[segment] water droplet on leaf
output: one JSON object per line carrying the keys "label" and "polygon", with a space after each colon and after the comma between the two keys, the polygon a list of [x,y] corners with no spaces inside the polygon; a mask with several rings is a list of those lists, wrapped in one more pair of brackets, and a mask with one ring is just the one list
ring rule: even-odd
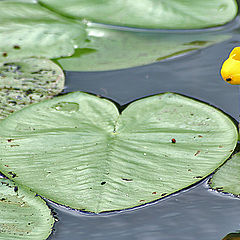
{"label": "water droplet on leaf", "polygon": [[78,103],[70,102],[61,102],[53,106],[52,107],[52,108],[58,111],[69,112],[75,112],[79,110],[79,105]]}

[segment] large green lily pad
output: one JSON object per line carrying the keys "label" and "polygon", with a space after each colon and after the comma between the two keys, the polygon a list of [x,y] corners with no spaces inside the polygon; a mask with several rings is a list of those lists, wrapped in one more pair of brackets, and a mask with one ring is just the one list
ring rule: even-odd
{"label": "large green lily pad", "polygon": [[173,0],[169,1],[163,0],[150,0],[146,1],[124,0],[55,0],[37,0],[45,6],[66,16],[77,18],[90,20],[94,22],[117,25],[134,27],[147,28],[187,29],[192,28],[205,28],[224,24],[234,18],[237,13],[237,5],[235,0]]}
{"label": "large green lily pad", "polygon": [[168,93],[157,95],[133,102],[120,114],[114,104],[108,100],[80,92],[76,92],[31,105],[11,115],[6,119],[0,122],[0,168],[10,179],[15,174],[14,181],[25,185],[41,195],[53,201],[73,208],[96,213],[100,212],[130,208],[156,200],[175,192],[197,182],[209,174],[227,159],[235,147],[237,140],[237,131],[235,125],[226,115],[212,107],[197,101],[176,94]]}
{"label": "large green lily pad", "polygon": [[0,181],[0,239],[5,240],[15,240],[13,239],[22,240],[40,240],[47,239],[51,232],[53,226],[54,220],[52,216],[51,212],[44,201],[34,193],[27,190],[21,186],[16,185],[12,181],[5,179],[1,178]]}
{"label": "large green lily pad", "polygon": [[59,15],[44,8],[37,4],[20,2],[4,1],[0,1],[0,61],[18,60],[22,58],[37,57],[53,58],[63,56],[69,56],[73,54],[76,47],[83,47],[86,36],[84,24],[79,21],[78,22]]}
{"label": "large green lily pad", "polygon": [[7,117],[11,113],[24,107],[32,103],[38,102],[44,99],[50,98],[55,95],[59,94],[64,88],[64,82],[65,78],[63,72],[60,67],[51,61],[46,59],[41,59],[32,58],[28,59],[24,59],[20,61],[0,63],[0,119]]}
{"label": "large green lily pad", "polygon": [[220,168],[213,176],[210,182],[210,185],[212,188],[221,192],[231,193],[235,195],[240,195],[240,153],[237,153]]}
{"label": "large green lily pad", "polygon": [[138,32],[118,30],[96,27],[87,27],[88,39],[89,40],[85,45],[85,47],[76,49],[74,55],[69,57],[57,59],[57,62],[61,65],[63,69],[71,71],[95,71],[112,70],[133,67],[157,62],[162,60],[192,52],[228,39],[230,36],[225,34],[217,33],[207,33],[203,34],[195,33],[174,33],[170,32],[166,33],[154,33]]}

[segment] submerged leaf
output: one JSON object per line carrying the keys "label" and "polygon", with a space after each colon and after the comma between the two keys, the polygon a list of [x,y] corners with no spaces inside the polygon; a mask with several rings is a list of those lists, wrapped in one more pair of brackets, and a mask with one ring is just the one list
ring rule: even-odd
{"label": "submerged leaf", "polygon": [[221,192],[231,193],[235,195],[240,195],[240,153],[237,153],[220,168],[213,176],[210,182],[210,185],[212,188]]}
{"label": "submerged leaf", "polygon": [[[74,48],[83,46],[86,36],[84,25],[80,21],[76,21],[62,17],[44,8],[37,4],[18,2],[0,1],[0,61],[9,61],[32,57],[40,57],[53,58],[63,56],[71,56],[74,52]],[[79,45],[77,45],[76,40],[77,40]]]}
{"label": "submerged leaf", "polygon": [[77,48],[73,56],[64,58],[57,59],[57,61],[65,70],[72,71],[95,71],[112,70],[133,67],[153,63],[165,59],[191,52],[217,43],[227,39],[231,36],[221,34],[211,33],[200,34],[198,33],[175,33],[171,32],[165,33],[156,33],[138,32],[118,30],[96,27],[87,28],[88,38],[88,42],[86,43],[84,48]]}
{"label": "submerged leaf", "polygon": [[183,29],[196,28],[205,28],[224,24],[227,22],[232,20],[237,14],[237,4],[235,0],[173,0],[169,1],[163,0],[143,0],[139,1],[131,0],[67,0],[39,0],[39,2],[50,8],[64,15],[76,18],[87,19],[94,22],[124,26],[147,28]]}
{"label": "submerged leaf", "polygon": [[166,93],[142,99],[132,103],[120,114],[113,102],[84,93],[76,92],[29,106],[11,115],[6,119],[0,122],[0,168],[8,177],[12,178],[10,171],[16,173],[15,181],[29,187],[41,195],[53,201],[73,208],[96,213],[100,212],[130,208],[156,200],[187,187],[208,175],[228,158],[237,143],[237,129],[231,120],[221,112],[205,104],[176,94]]}
{"label": "submerged leaf", "polygon": [[21,186],[15,185],[12,181],[2,178],[0,181],[0,239],[5,240],[21,239],[24,240],[40,240],[47,239],[51,232],[53,226],[54,220],[49,209],[44,201],[39,197],[35,196],[35,193],[29,191],[25,189]]}
{"label": "submerged leaf", "polygon": [[51,61],[50,60],[42,59],[30,58],[32,59],[25,59],[21,61],[0,63],[0,119],[7,117],[11,113],[24,107],[32,103],[40,101],[58,94],[63,90],[65,77],[60,67]]}

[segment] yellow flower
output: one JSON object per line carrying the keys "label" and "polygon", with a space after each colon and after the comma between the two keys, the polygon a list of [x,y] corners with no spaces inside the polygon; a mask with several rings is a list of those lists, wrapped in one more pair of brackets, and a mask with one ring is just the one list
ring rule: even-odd
{"label": "yellow flower", "polygon": [[236,85],[240,84],[240,47],[235,47],[230,54],[228,59],[224,62],[222,66],[221,73],[222,76],[225,81],[231,84]]}

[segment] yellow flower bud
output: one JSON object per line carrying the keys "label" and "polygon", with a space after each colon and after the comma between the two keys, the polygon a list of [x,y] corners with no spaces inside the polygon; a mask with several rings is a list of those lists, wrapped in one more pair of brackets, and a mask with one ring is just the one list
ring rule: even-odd
{"label": "yellow flower bud", "polygon": [[235,47],[230,54],[228,59],[223,63],[221,70],[221,74],[223,79],[227,82],[231,84],[236,85],[240,84],[240,47]]}

